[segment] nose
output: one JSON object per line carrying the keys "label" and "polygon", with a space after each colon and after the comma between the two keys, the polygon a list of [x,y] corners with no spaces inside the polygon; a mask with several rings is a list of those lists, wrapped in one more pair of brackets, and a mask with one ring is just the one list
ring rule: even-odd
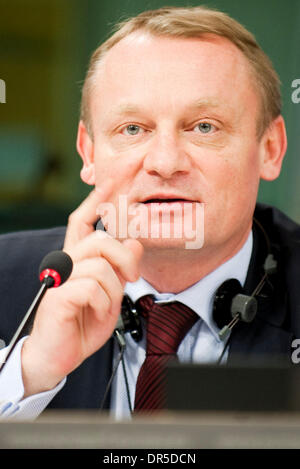
{"label": "nose", "polygon": [[159,176],[165,179],[169,179],[176,175],[188,173],[190,166],[190,159],[187,153],[183,149],[176,134],[169,132],[164,134],[159,132],[153,136],[150,147],[144,159],[143,165],[145,170],[151,175]]}

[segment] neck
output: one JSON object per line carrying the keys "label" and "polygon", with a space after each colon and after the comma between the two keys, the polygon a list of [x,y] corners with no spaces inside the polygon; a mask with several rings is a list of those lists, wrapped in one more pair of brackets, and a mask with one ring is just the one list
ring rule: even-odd
{"label": "neck", "polygon": [[141,265],[141,276],[159,292],[178,293],[188,288],[199,281],[238,253],[245,243],[250,233],[251,227],[250,227],[239,240],[233,239],[225,246],[223,245],[219,247],[213,246],[204,246],[198,250],[174,249],[145,249],[144,255]]}

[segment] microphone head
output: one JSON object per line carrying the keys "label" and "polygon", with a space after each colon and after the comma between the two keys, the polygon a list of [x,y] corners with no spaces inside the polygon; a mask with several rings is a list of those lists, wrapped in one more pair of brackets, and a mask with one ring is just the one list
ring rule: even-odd
{"label": "microphone head", "polygon": [[[66,253],[62,251],[52,251],[45,256],[42,261],[39,268],[39,277],[41,282],[47,279],[48,287],[57,287],[65,282],[69,277],[72,271],[73,267],[73,263],[71,257]],[[50,277],[51,282],[48,282]]]}

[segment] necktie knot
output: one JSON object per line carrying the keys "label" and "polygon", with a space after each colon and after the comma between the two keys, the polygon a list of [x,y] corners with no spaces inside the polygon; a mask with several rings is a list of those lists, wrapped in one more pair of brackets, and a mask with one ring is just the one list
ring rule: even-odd
{"label": "necktie knot", "polygon": [[139,300],[138,305],[141,314],[146,318],[147,324],[147,342],[146,355],[172,355],[176,354],[179,346],[185,336],[199,317],[195,312],[180,302],[173,302],[161,304],[155,302],[152,296],[148,295]]}

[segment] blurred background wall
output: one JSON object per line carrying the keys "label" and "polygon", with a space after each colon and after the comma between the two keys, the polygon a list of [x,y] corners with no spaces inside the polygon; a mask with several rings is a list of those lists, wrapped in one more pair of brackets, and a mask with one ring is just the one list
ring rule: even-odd
{"label": "blurred background wall", "polygon": [[[108,36],[115,22],[145,10],[167,6],[194,6],[203,3],[198,1],[150,0],[142,2],[137,0],[0,0],[0,79],[6,83],[6,103],[0,103],[0,232],[66,224],[68,215],[90,191],[90,187],[83,184],[79,176],[81,165],[75,146],[81,87],[91,52]],[[204,4],[225,11],[238,20],[254,33],[258,41],[273,62],[282,82],[283,114],[286,120],[289,142],[287,155],[281,175],[275,182],[262,182],[258,200],[275,205],[300,223],[300,105],[292,102],[292,81],[300,77],[300,57],[299,50],[300,28],[300,0],[206,0]]]}

